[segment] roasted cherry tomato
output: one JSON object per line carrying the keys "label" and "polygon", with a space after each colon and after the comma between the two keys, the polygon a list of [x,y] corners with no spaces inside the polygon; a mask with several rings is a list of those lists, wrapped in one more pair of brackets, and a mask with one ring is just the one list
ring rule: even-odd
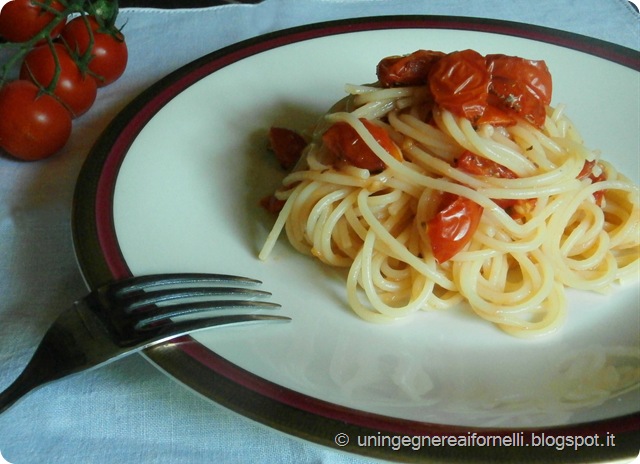
{"label": "roasted cherry tomato", "polygon": [[[505,167],[493,161],[475,154],[467,150],[456,160],[455,167],[470,174],[477,175],[513,179],[518,178],[517,174]],[[518,200],[512,199],[496,199],[496,204],[504,209],[510,208],[516,204]]]}
{"label": "roasted cherry tomato", "polygon": [[415,85],[427,84],[437,104],[458,116],[464,117],[476,124],[511,125],[516,123],[518,116],[539,127],[543,125],[546,117],[546,106],[551,103],[552,85],[551,76],[545,62],[498,54],[492,54],[485,57],[472,50],[457,51],[446,55],[440,52],[424,50],[419,50],[411,54],[403,56],[390,56],[380,61],[377,67],[378,82],[384,87]]}
{"label": "roasted cherry tomato", "polygon": [[547,66],[543,60],[533,60],[525,59],[520,57],[497,54],[486,55],[487,65],[489,70],[493,78],[497,77],[514,81],[521,83],[528,93],[532,95],[546,105],[551,104],[552,88],[552,78]]}
{"label": "roasted cherry tomato", "polygon": [[[518,175],[506,167],[500,164],[466,150],[456,161],[455,167],[470,174],[500,178],[513,179],[518,178]],[[508,211],[512,217],[521,216],[521,212],[525,209],[523,205],[527,204],[527,208],[532,207],[535,203],[535,199],[494,199],[495,204]]]}
{"label": "roasted cherry tomato", "polygon": [[451,53],[442,57],[435,62],[430,72],[429,83],[430,89],[437,104],[456,115],[461,116],[473,121],[479,118],[484,112],[486,107],[490,81],[490,74],[486,66],[484,57],[474,50],[464,50]]}
{"label": "roasted cherry tomato", "polygon": [[467,198],[452,194],[444,193],[440,205],[439,212],[428,222],[427,229],[434,257],[438,263],[445,263],[459,252],[468,244],[479,225],[483,210],[481,206]]}
{"label": "roasted cherry tomato", "polygon": [[63,12],[65,8],[60,2],[53,0],[11,0],[5,4],[0,13],[0,36],[10,42],[24,42],[33,38],[54,20],[59,21],[49,35],[53,38],[57,37],[66,22],[66,18],[57,15],[51,11]]}
{"label": "roasted cherry tomato", "polygon": [[301,135],[294,131],[289,129],[278,127],[271,127],[269,133],[269,145],[276,157],[282,168],[289,170],[294,167],[300,158],[307,144],[307,142]]}
{"label": "roasted cherry tomato", "polygon": [[601,181],[606,180],[606,175],[603,170],[603,172],[597,176],[593,174],[593,168],[597,165],[596,160],[585,160],[583,167],[580,173],[578,174],[577,179],[581,180],[589,178],[594,182],[598,182]]}
{"label": "roasted cherry tomato", "polygon": [[502,178],[513,179],[518,178],[517,174],[506,167],[489,159],[477,155],[467,150],[465,150],[461,156],[456,159],[455,167],[470,174]]}
{"label": "roasted cherry tomato", "polygon": [[57,83],[52,91],[68,109],[74,118],[79,116],[87,111],[95,101],[97,93],[97,85],[93,78],[81,72],[73,59],[62,44],[55,44],[51,47],[47,44],[36,47],[27,54],[21,68],[20,78],[30,80],[44,88],[48,88],[56,75],[56,59],[59,66],[59,72]]}
{"label": "roasted cherry tomato", "polygon": [[510,126],[516,124],[517,120],[514,114],[501,109],[501,100],[496,96],[490,93],[488,96],[487,105],[482,115],[474,122],[478,125],[483,124],[490,124],[496,126]]}
{"label": "roasted cherry tomato", "polygon": [[38,87],[30,81],[18,80],[5,84],[0,90],[0,147],[13,156],[25,160],[35,160],[45,158],[55,153],[63,147],[71,134],[72,124],[70,114],[63,105],[50,95],[40,93]]}
{"label": "roasted cherry tomato", "polygon": [[[326,147],[339,159],[359,168],[366,169],[373,172],[378,172],[384,170],[386,165],[369,147],[361,138],[354,128],[346,122],[339,122],[332,125],[323,135],[323,141]],[[372,123],[365,119],[360,120],[378,143],[390,154],[395,158],[399,160],[403,159],[401,151],[391,139],[389,135],[385,129]]]}
{"label": "roasted cherry tomato", "polygon": [[[75,53],[81,56],[90,52],[91,56],[88,67],[91,72],[95,74],[98,87],[103,87],[117,80],[123,73],[126,67],[128,59],[128,51],[124,37],[120,32],[115,32],[102,31],[99,24],[93,16],[79,16],[69,22],[62,31],[61,36],[66,45]],[[92,37],[93,35],[93,45],[89,52]]]}
{"label": "roasted cherry tomato", "polygon": [[271,214],[276,214],[280,212],[284,206],[285,200],[278,200],[274,194],[263,197],[260,201],[259,205]]}
{"label": "roasted cherry tomato", "polygon": [[377,76],[380,83],[385,87],[400,86],[410,86],[424,84],[428,83],[429,73],[434,62],[446,54],[437,51],[419,50],[408,55],[387,57],[380,61],[377,67]]}
{"label": "roasted cherry tomato", "polygon": [[[606,173],[602,168],[600,174],[596,175],[593,173],[593,169],[597,164],[595,160],[585,160],[583,167],[581,171],[577,176],[577,180],[590,179],[592,183],[600,182],[608,179]],[[593,195],[595,201],[598,206],[602,206],[603,201],[605,193],[605,190],[597,190]]]}
{"label": "roasted cherry tomato", "polygon": [[539,127],[543,125],[546,117],[546,105],[550,105],[552,92],[552,80],[551,75],[544,61],[535,61],[513,56],[501,55],[486,55],[487,67],[491,75],[490,93],[498,98],[491,102],[505,112],[517,115]]}

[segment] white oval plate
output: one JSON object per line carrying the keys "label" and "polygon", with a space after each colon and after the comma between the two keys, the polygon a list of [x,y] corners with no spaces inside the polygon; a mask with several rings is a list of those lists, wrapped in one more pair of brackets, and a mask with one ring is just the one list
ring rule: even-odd
{"label": "white oval plate", "polygon": [[[90,286],[131,274],[170,272],[222,272],[260,279],[293,322],[289,324],[234,328],[200,333],[146,352],[152,362],[192,389],[243,414],[278,429],[329,446],[339,431],[351,435],[348,451],[395,459],[483,459],[483,447],[428,449],[359,446],[355,437],[371,433],[418,435],[473,433],[504,436],[542,430],[551,435],[598,433],[603,437],[618,434],[618,445],[583,451],[588,459],[628,456],[638,435],[639,327],[639,286],[636,280],[606,296],[570,291],[567,324],[557,333],[534,340],[515,339],[475,316],[464,306],[447,312],[419,314],[390,325],[374,325],[358,319],[345,304],[345,275],[295,252],[282,237],[267,263],[256,258],[274,219],[258,206],[259,199],[273,191],[283,174],[266,153],[266,132],[272,124],[304,130],[344,94],[344,83],[375,82],[375,66],[382,57],[423,48],[446,51],[472,48],[483,54],[500,53],[546,60],[554,79],[553,104],[563,103],[590,147],[602,150],[603,156],[638,182],[640,145],[640,77],[638,52],[580,36],[515,23],[446,17],[385,17],[319,24],[271,34],[218,51],[180,69],[145,92],[116,118],[90,154],[78,183],[74,213],[74,235],[79,263]],[[540,447],[533,455],[524,444],[490,454],[520,461],[558,456],[558,447]]]}

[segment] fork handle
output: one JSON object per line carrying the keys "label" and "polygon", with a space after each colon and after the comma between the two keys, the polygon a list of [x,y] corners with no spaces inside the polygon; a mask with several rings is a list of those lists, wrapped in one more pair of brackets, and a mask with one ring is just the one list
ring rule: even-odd
{"label": "fork handle", "polygon": [[52,355],[39,347],[30,361],[20,375],[5,390],[0,393],[0,414],[7,410],[19,400],[27,394],[42,385],[55,378],[54,370],[55,362]]}

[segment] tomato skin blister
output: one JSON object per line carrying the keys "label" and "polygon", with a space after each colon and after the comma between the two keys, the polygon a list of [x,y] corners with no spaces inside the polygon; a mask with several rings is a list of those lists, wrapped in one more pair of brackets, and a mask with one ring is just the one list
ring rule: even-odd
{"label": "tomato skin blister", "polygon": [[487,103],[491,78],[484,59],[479,53],[472,50],[466,50],[451,53],[438,60],[430,70],[429,79],[429,87],[437,104],[443,108],[459,116],[472,120],[476,120],[484,113]]}
{"label": "tomato skin blister", "polygon": [[419,50],[409,55],[386,57],[379,62],[376,71],[379,81],[383,87],[409,86],[427,84],[430,70],[434,63],[439,59],[446,55],[442,52],[423,50]]}
{"label": "tomato skin blister", "polygon": [[523,118],[535,126],[540,127],[544,124],[546,113],[545,107],[551,103],[552,81],[549,71],[544,61],[538,60],[528,60],[523,58],[504,55],[486,55],[487,66],[492,76],[491,93],[497,97],[498,104],[493,104],[506,112]]}

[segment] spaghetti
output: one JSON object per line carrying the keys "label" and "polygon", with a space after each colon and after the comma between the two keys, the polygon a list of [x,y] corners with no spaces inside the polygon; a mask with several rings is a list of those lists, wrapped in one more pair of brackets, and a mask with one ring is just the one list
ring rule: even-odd
{"label": "spaghetti", "polygon": [[615,283],[639,275],[640,217],[638,187],[588,147],[561,107],[550,107],[551,81],[545,63],[500,55],[482,56],[469,50],[449,54],[421,51],[406,56],[385,58],[378,66],[378,82],[371,85],[347,85],[348,96],[336,105],[319,123],[297,166],[286,176],[272,199],[282,208],[259,256],[266,260],[283,229],[293,247],[328,264],[349,269],[346,285],[348,303],[362,319],[383,323],[418,311],[448,308],[466,301],[476,314],[512,335],[525,336],[551,332],[562,324],[566,310],[565,287],[605,292]]}

